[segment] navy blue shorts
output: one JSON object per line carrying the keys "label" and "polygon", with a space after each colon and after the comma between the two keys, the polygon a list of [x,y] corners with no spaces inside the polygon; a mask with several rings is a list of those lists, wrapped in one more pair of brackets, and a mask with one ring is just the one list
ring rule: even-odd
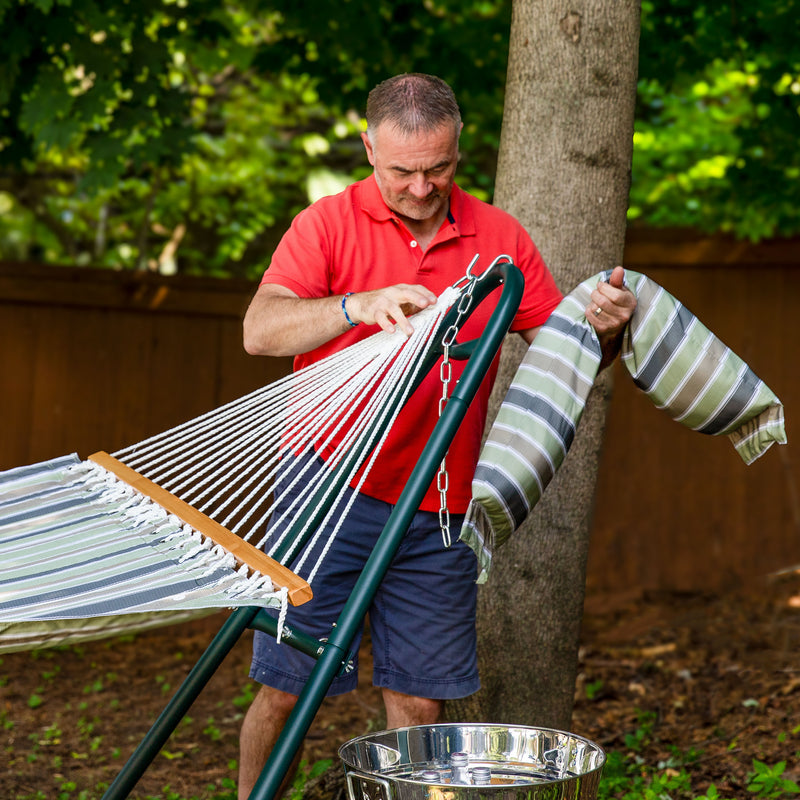
{"label": "navy blue shorts", "polygon": [[[419,511],[416,515],[369,609],[369,625],[373,655],[373,685],[415,696],[441,700],[466,697],[479,689],[476,648],[477,559],[469,547],[456,539],[463,516],[451,515],[452,546],[444,547],[437,513]],[[329,634],[394,506],[361,494],[356,500],[312,583],[314,599],[298,607],[289,606],[287,624],[321,639]],[[295,695],[301,692],[316,660],[266,634],[256,631],[250,677],[259,682]],[[342,694],[357,687],[357,656],[361,634],[351,646],[356,658],[354,670],[335,678],[328,695]]]}

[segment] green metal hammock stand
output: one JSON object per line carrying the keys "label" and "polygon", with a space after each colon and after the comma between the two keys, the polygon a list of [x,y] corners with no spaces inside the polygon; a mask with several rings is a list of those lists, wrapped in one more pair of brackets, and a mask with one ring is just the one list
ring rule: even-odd
{"label": "green metal hammock stand", "polygon": [[[316,664],[250,796],[251,800],[271,800],[275,797],[310,726],[334,678],[351,660],[351,646],[379,586],[468,408],[499,349],[519,306],[524,284],[522,273],[508,258],[500,257],[476,280],[471,309],[501,285],[503,291],[481,338],[448,347],[450,358],[467,359],[464,371],[453,392],[347,602],[327,639],[323,642],[298,630],[283,628],[281,641],[315,658]],[[277,635],[277,620],[260,607],[240,607],[231,614],[104,795],[104,800],[120,800],[127,797],[224,659],[246,630],[251,629]],[[422,373],[428,372],[442,354],[439,346],[428,355]],[[443,327],[446,331],[458,312],[454,306],[445,318]],[[285,545],[293,552],[302,547],[305,540]],[[281,553],[277,557],[280,561],[287,553]]]}

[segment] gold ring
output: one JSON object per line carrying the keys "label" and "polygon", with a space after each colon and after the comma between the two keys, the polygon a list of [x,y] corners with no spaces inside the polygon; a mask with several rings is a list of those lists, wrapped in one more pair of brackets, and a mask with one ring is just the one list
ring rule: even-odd
{"label": "gold ring", "polygon": [[602,308],[598,306],[596,310],[595,308],[594,314],[595,316],[599,316],[602,312],[603,310]]}

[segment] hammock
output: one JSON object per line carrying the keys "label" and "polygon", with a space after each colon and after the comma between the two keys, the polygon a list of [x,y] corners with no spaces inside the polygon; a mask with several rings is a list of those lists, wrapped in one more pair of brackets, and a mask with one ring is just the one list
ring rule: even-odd
{"label": "hammock", "polygon": [[[313,576],[327,547],[317,547],[318,559],[307,566],[303,556],[294,569],[305,570],[305,579],[283,567],[312,539],[306,553],[314,551],[314,532],[332,517],[340,528],[348,510],[337,506],[337,494],[366,460],[364,479],[395,414],[425,366],[425,353],[441,334],[443,314],[474,277],[468,269],[466,281],[443,294],[436,307],[417,315],[411,339],[380,333],[320,363],[199,418],[111,456],[100,452],[82,463],[75,455],[0,473],[0,652],[81,641],[183,620],[229,606],[283,607],[310,598]],[[599,340],[583,314],[593,287],[607,272],[583,281],[555,310],[523,360],[488,437],[473,482],[473,499],[460,535],[475,551],[481,565],[480,582],[487,579],[492,551],[526,520],[568,452],[601,359]],[[682,424],[707,434],[727,434],[746,463],[751,463],[775,442],[786,442],[782,404],[754,373],[668,292],[641,274],[626,270],[626,280],[639,302],[623,343],[622,359],[635,381],[654,402]],[[269,494],[282,454],[308,452],[321,437],[327,443],[347,428],[316,483],[308,480],[298,504],[274,524],[268,558],[263,553],[266,524],[278,499]]]}

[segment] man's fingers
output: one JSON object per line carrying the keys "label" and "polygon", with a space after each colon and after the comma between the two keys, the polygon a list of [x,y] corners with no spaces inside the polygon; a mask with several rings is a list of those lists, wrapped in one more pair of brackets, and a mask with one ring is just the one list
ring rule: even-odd
{"label": "man's fingers", "polygon": [[367,323],[373,322],[378,325],[381,329],[389,333],[394,332],[398,327],[406,336],[410,336],[413,332],[413,328],[400,305],[382,303],[378,306],[374,306],[371,311],[366,312]]}
{"label": "man's fingers", "polygon": [[[407,336],[411,336],[413,333],[413,328],[403,311],[402,307],[398,307],[397,313],[391,314],[389,319],[390,325],[393,319],[397,327]],[[387,330],[393,330],[394,326],[392,326]]]}
{"label": "man's fingers", "polygon": [[599,281],[591,296],[592,302],[605,311],[614,312],[613,306],[619,306],[623,309],[635,304],[630,302],[631,294],[624,284],[624,277],[625,273],[623,267],[616,267],[612,272],[607,282]]}
{"label": "man's fingers", "polygon": [[392,333],[395,329],[394,321],[389,317],[388,313],[382,312],[376,312],[374,316],[375,322],[380,328],[388,333]]}
{"label": "man's fingers", "polygon": [[616,267],[612,272],[607,282],[600,280],[591,295],[591,301],[586,310],[587,319],[597,331],[601,335],[617,334],[623,329],[630,319],[636,306],[635,296],[624,286],[624,268]]}
{"label": "man's fingers", "polygon": [[413,328],[408,318],[436,302],[436,296],[425,287],[403,284],[354,295],[351,299],[354,318],[367,324],[376,324],[389,333],[398,328],[408,337],[413,333]]}
{"label": "man's fingers", "polygon": [[608,283],[615,288],[620,289],[624,288],[624,268],[617,266],[613,270],[609,279]]}

